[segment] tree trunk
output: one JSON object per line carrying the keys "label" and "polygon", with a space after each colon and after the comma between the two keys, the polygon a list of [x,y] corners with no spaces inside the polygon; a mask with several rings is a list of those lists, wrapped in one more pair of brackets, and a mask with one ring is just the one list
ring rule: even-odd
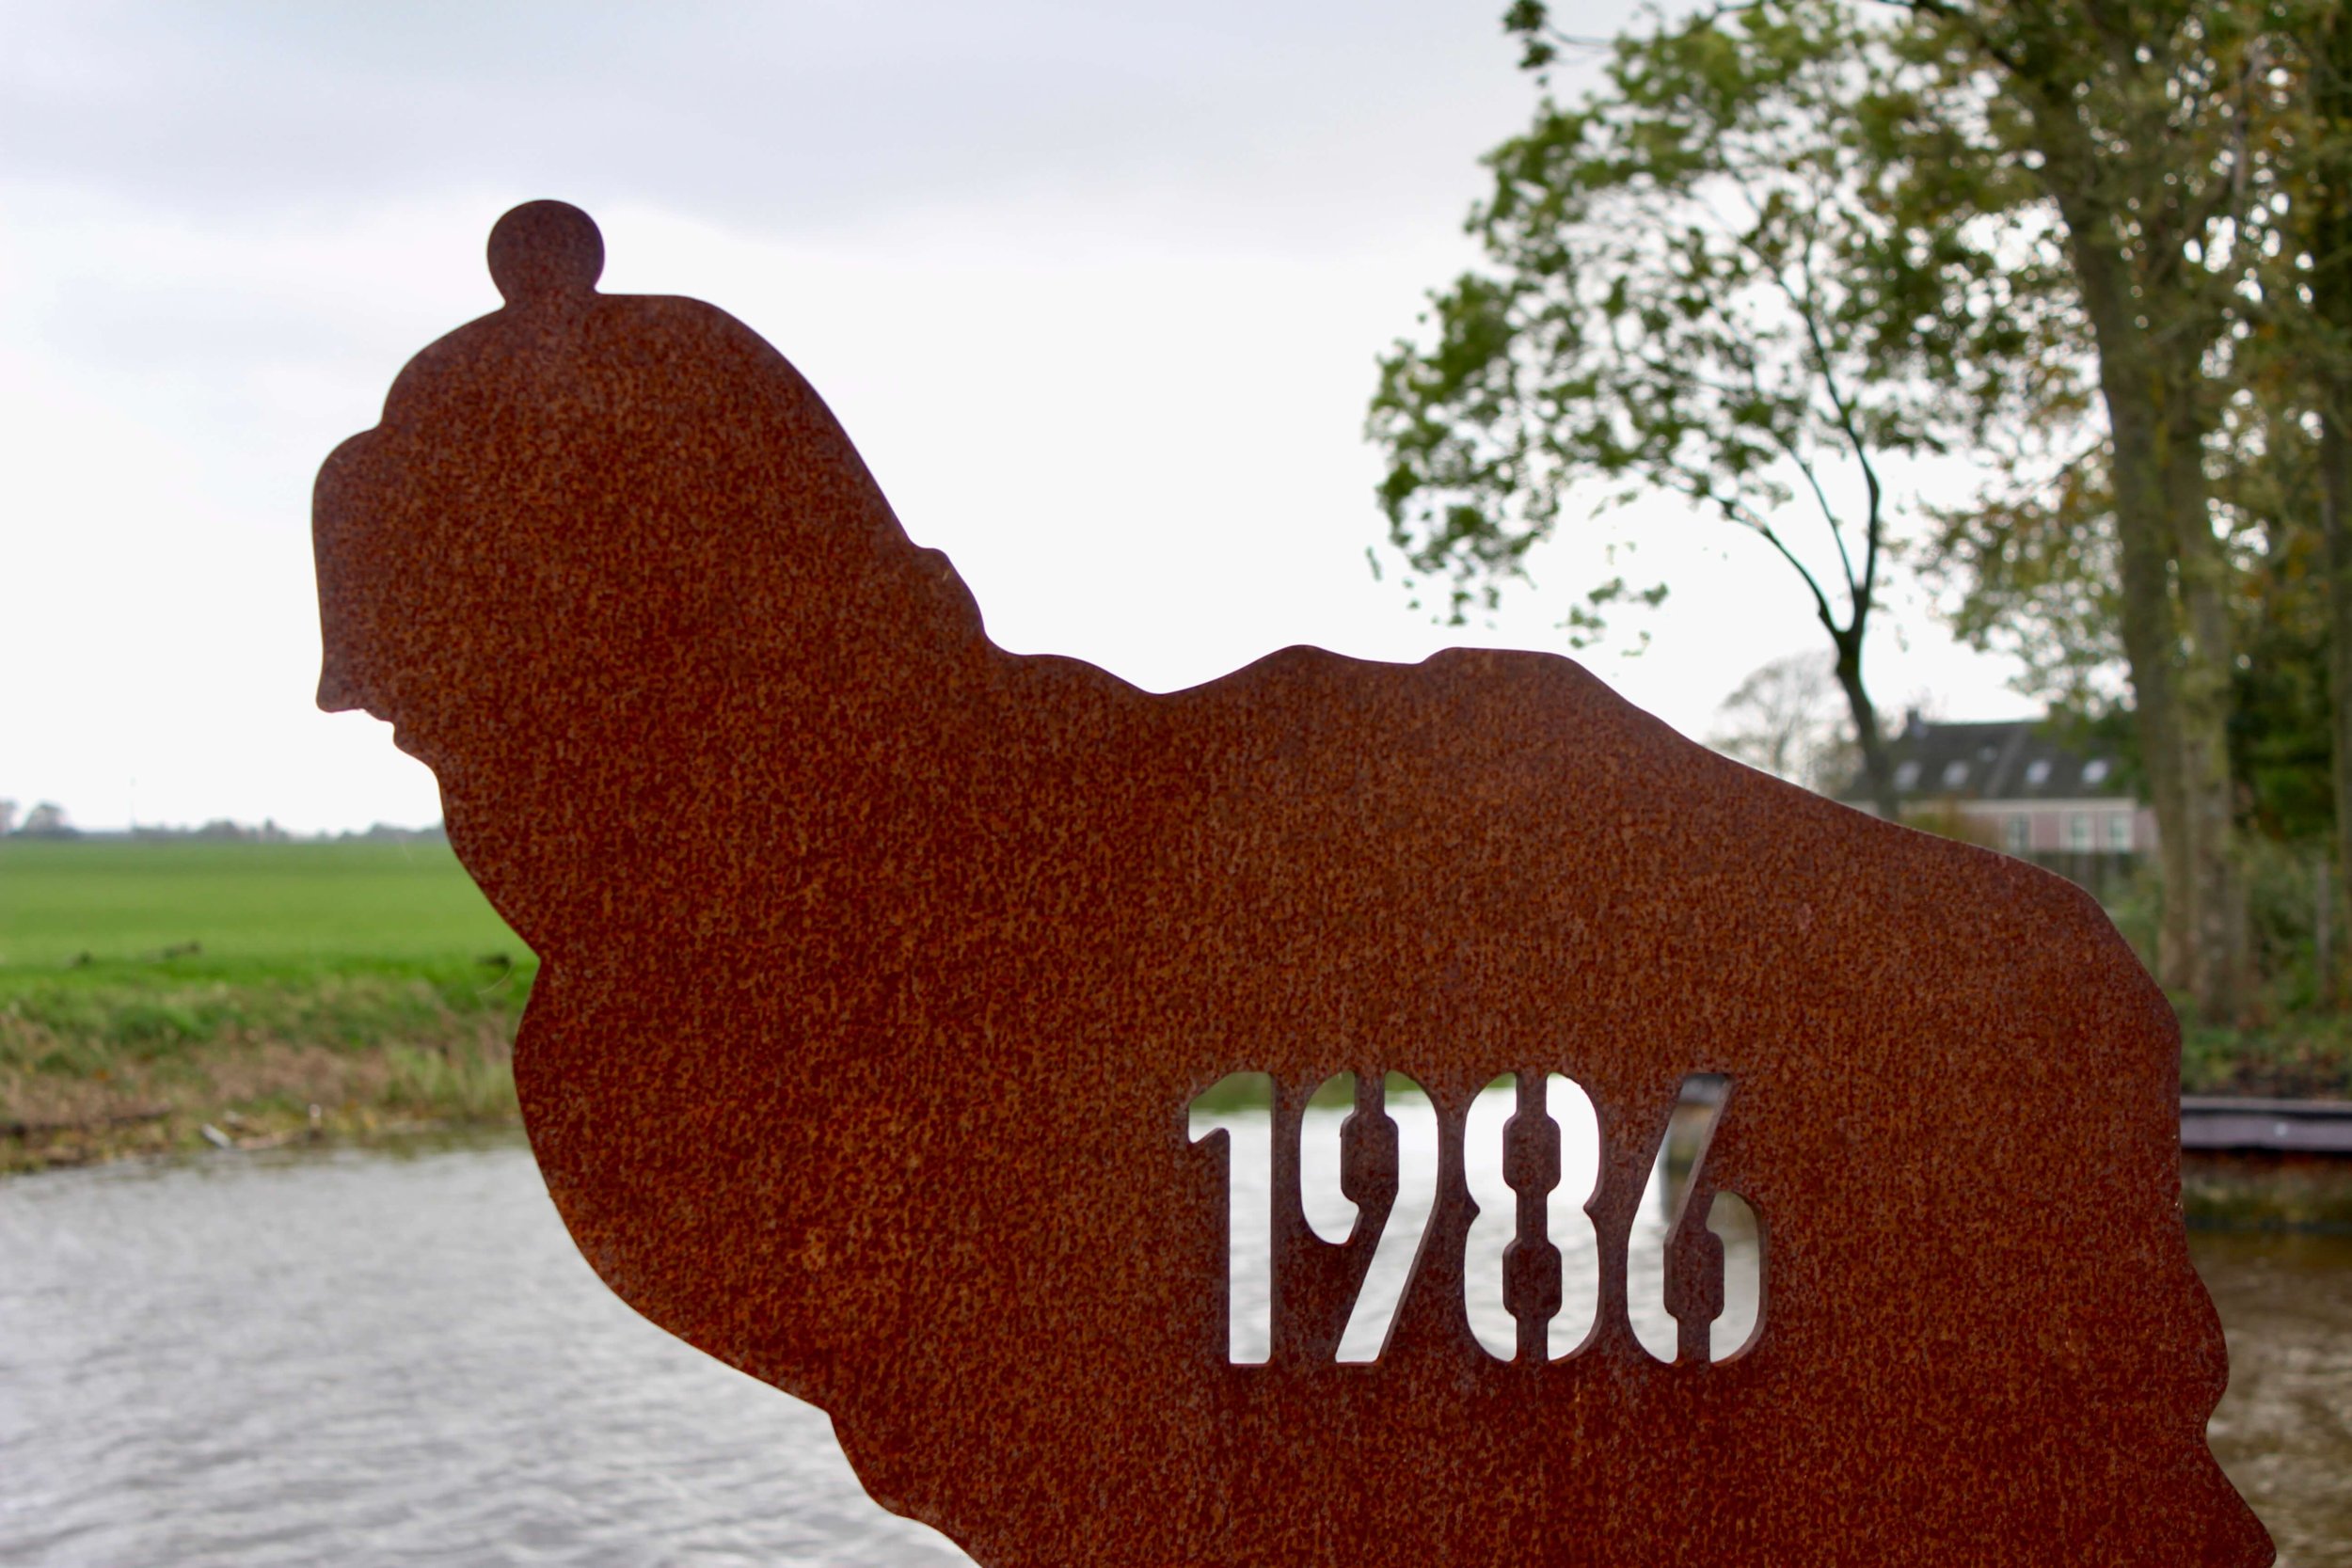
{"label": "tree trunk", "polygon": [[[2248,928],[2236,825],[2237,795],[2228,750],[2228,726],[2234,705],[2234,632],[2228,602],[2232,566],[2215,531],[2203,445],[2210,421],[2203,406],[2202,364],[2181,355],[2160,360],[2166,374],[2152,380],[2162,404],[2160,476],[2174,541],[2176,582],[2185,636],[2177,690],[2184,784],[2193,835],[2191,874],[2196,879],[2196,948],[2188,988],[2207,1022],[2237,1022],[2246,993]],[[2189,341],[2195,334],[2183,328],[2150,336]]]}
{"label": "tree trunk", "polygon": [[[2321,515],[2328,571],[2329,652],[2333,794],[2338,876],[2352,879],[2352,516],[2347,516],[2347,504],[2352,504],[2352,448],[2344,425],[2344,388],[2338,388],[2324,417],[2318,455]],[[2327,996],[2336,997],[2337,955],[2329,947],[2317,953]],[[2352,883],[2348,883],[2342,906],[2352,911]]]}
{"label": "tree trunk", "polygon": [[[2352,368],[2344,358],[2352,349],[2352,166],[2323,168],[2313,194],[2312,309],[2329,338],[2319,346],[2324,360],[2316,376],[2322,420],[2317,454],[2321,517],[2328,576],[2330,702],[2337,876],[2346,879],[2342,907],[2352,911]],[[2312,102],[2324,135],[2352,123],[2352,18],[2339,6],[2328,16],[2315,60]],[[2317,953],[2326,996],[2336,997],[2337,956],[2331,946]]]}
{"label": "tree trunk", "polygon": [[[2169,435],[2163,469],[2176,541],[2179,591],[2187,633],[2177,689],[2183,787],[2192,835],[2190,852],[2196,933],[2188,987],[2201,1015],[2211,1022],[2235,1022],[2240,1011],[2246,975],[2246,920],[2235,832],[2236,797],[2226,742],[2233,701],[2233,637],[2227,602],[2229,564],[2212,531],[2210,499],[2202,466],[2201,431],[2176,427]],[[2175,388],[2176,397],[2195,397],[2194,384]]]}
{"label": "tree trunk", "polygon": [[2232,641],[2226,603],[2227,563],[2212,533],[2194,332],[2165,332],[2145,314],[2153,301],[2134,295],[2126,261],[2112,242],[2109,215],[2060,192],[2074,264],[2098,350],[2100,381],[2113,442],[2112,485],[2121,563],[2122,631],[2145,768],[2158,824],[2163,901],[2157,972],[2168,989],[2186,990],[2202,1017],[2225,1022],[2237,1012],[2242,923],[2233,831],[2234,799],[2226,743],[2232,691]]}
{"label": "tree trunk", "polygon": [[1861,626],[1847,633],[1831,628],[1837,648],[1836,674],[1847,700],[1865,772],[1878,814],[1888,821],[1900,821],[1899,801],[1893,776],[1893,767],[1862,672]]}
{"label": "tree trunk", "polygon": [[[2124,643],[2150,792],[2159,827],[2163,901],[2157,971],[2168,990],[2185,990],[2206,1019],[2232,1019],[2238,1010],[2244,922],[2234,834],[2235,795],[2225,739],[2233,695],[2227,557],[2212,534],[2210,495],[2202,460],[2212,414],[2202,402],[2202,358],[2227,315],[2216,301],[2184,286],[2176,267],[2188,234],[2170,227],[2181,216],[2163,61],[2142,51],[2136,66],[2116,53],[2122,20],[2069,8],[2017,8],[2014,49],[1994,50],[2031,126],[2026,140],[2040,156],[2038,178],[2062,217],[2066,247],[2096,350],[2101,395],[2108,415]],[[2085,70],[2117,67],[2144,78],[2106,110],[2121,113],[2120,141],[2094,136],[2082,93]]]}

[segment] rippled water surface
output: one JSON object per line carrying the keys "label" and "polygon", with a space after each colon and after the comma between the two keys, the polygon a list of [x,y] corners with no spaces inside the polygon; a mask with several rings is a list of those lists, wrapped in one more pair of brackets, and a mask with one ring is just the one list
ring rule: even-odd
{"label": "rippled water surface", "polygon": [[2231,1359],[2231,1386],[2208,1428],[2214,1453],[2275,1537],[2284,1568],[2352,1568],[2352,1236],[2192,1232],[2191,1248],[2224,1323]]}
{"label": "rippled water surface", "polygon": [[350,1564],[934,1564],[968,1561],[936,1532],[885,1513],[864,1497],[819,1412],[716,1363],[639,1319],[603,1288],[571,1246],[519,1138],[401,1158],[376,1153],[241,1158],[43,1176],[0,1188],[0,1563],[119,1568]]}
{"label": "rippled water surface", "polygon": [[[146,1564],[935,1564],[967,1560],[935,1531],[887,1514],[864,1497],[820,1413],[722,1367],[638,1319],[602,1288],[569,1245],[519,1138],[434,1148],[241,1156],[52,1175],[0,1183],[0,1562],[118,1568]],[[2230,1334],[2233,1386],[2214,1424],[2215,1448],[2297,1568],[2352,1564],[2352,1238],[2200,1234],[2193,1243]]]}

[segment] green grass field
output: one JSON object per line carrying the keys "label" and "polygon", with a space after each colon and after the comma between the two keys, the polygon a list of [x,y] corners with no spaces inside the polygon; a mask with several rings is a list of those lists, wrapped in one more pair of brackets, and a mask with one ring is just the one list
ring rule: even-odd
{"label": "green grass field", "polygon": [[0,1169],[31,1167],[194,1142],[208,1125],[249,1141],[389,1123],[512,1119],[511,1037],[537,961],[494,912],[444,844],[364,842],[283,844],[0,840]]}
{"label": "green grass field", "polygon": [[[444,844],[365,842],[280,844],[0,840],[0,1172],[221,1141],[255,1143],[393,1127],[514,1120],[512,1039],[538,962],[497,916]],[[2240,1029],[2188,1028],[2183,1083],[2190,1092],[2352,1095],[2352,1018],[2286,1015]]]}
{"label": "green grass field", "polygon": [[474,960],[497,953],[518,964],[530,957],[442,843],[278,843],[0,841],[0,976],[10,982],[72,969],[115,976],[167,966],[181,974],[282,974]]}

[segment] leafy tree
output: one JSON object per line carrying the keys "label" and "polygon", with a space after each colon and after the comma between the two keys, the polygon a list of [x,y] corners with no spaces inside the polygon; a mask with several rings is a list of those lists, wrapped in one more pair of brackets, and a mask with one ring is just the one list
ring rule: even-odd
{"label": "leafy tree", "polygon": [[2328,585],[2315,447],[2306,388],[2289,386],[2300,374],[2281,375],[2298,355],[2281,357],[2257,345],[2239,356],[2237,384],[2229,388],[2217,439],[2209,449],[2217,527],[2229,545],[2235,573],[2231,604],[2238,656],[2233,675],[2230,742],[2243,828],[2261,838],[2301,845],[2327,841],[2334,828],[2330,768]]}
{"label": "leafy tree", "polygon": [[[2282,499],[2277,528],[2304,548],[2281,556],[2298,566],[2315,566],[2317,613],[2282,619],[2314,636],[2325,650],[2325,725],[2333,775],[2327,813],[2336,833],[2339,884],[2352,894],[2352,10],[2340,0],[2280,0],[2274,17],[2265,74],[2283,83],[2284,155],[2275,198],[2279,244],[2258,250],[2243,386],[2266,424],[2260,470]],[[2335,954],[2322,956],[2321,991],[2332,994]],[[2251,662],[2267,673],[2280,671],[2275,649],[2263,649]],[[2311,695],[2310,658],[2283,665],[2303,674],[2296,689]],[[2315,518],[2315,527],[2294,529],[2302,518]]]}
{"label": "leafy tree", "polygon": [[65,809],[55,802],[45,800],[36,804],[27,814],[22,825],[17,831],[21,836],[57,838],[78,836],[78,831],[70,824]]}
{"label": "leafy tree", "polygon": [[1709,747],[1762,771],[1822,793],[1834,791],[1852,778],[1858,752],[1837,710],[1842,703],[1833,659],[1825,654],[1786,656],[1754,670],[1718,707],[1718,729],[1708,738]]}
{"label": "leafy tree", "polygon": [[[1976,257],[1955,270],[1968,277],[1987,261],[2029,261],[2057,285],[2057,323],[2074,322],[2096,394],[2074,418],[2058,402],[2031,428],[2054,453],[2069,422],[2083,440],[2072,460],[2096,473],[2028,473],[1981,509],[1979,560],[2001,559],[2005,537],[2040,547],[2032,576],[2075,616],[2104,594],[2128,671],[2139,748],[2161,828],[2165,908],[2158,967],[2214,1018],[2233,1014],[2240,995],[2244,927],[2229,729],[2237,672],[2233,543],[2218,530],[2212,466],[2234,367],[2259,290],[2251,282],[2282,213],[2280,178],[2292,156],[2291,84],[2277,71],[2283,13],[2268,0],[1909,0],[1895,38],[1913,72],[1866,123],[1882,173],[1875,186],[1898,224],[1946,233]],[[1979,351],[1963,333],[1949,350],[1963,363]],[[1947,515],[1946,543],[1968,519]]]}
{"label": "leafy tree", "polygon": [[[2038,683],[2086,710],[2128,711],[2162,837],[2161,974],[2216,1019],[2236,1012],[2245,977],[2240,811],[2265,827],[2309,816],[2281,797],[2312,686],[2283,677],[2312,639],[2310,562],[2283,466],[2308,452],[2325,550],[2339,789],[2352,802],[2352,179],[2345,178],[2352,65],[2342,0],[1895,0],[1863,14],[1840,0],[1755,0],[1616,41],[1602,88],[1571,111],[1547,102],[1532,131],[1491,154],[1496,191],[1470,218],[1491,264],[1435,298],[1436,341],[1388,359],[1371,426],[1392,458],[1384,495],[1394,540],[1422,571],[1451,576],[1454,610],[1518,572],[1581,480],[1673,491],[1769,540],[1798,572],[1831,638],[1873,775],[1885,770],[1857,653],[1888,548],[1881,458],[1965,442],[1989,460],[1983,494],[1933,515],[1937,563],[1963,590],[1958,625],[1985,642],[2026,632]],[[1788,502],[1816,497],[1842,570],[1817,577],[1790,546]],[[1564,45],[1540,0],[1518,0],[1507,19],[1540,71]],[[1860,471],[1865,505],[1834,507],[1834,467]],[[1571,619],[1589,631],[1620,580]]]}
{"label": "leafy tree", "polygon": [[[2352,304],[2327,293],[2325,257],[2352,253],[2348,232],[2324,233],[2343,192],[2348,103],[2321,102],[2328,40],[2344,38],[2341,4],[2321,0],[2298,7],[2236,4],[2185,20],[2185,39],[2158,40],[2176,53],[2233,40],[2237,56],[2268,90],[2255,92],[2229,78],[2211,98],[2235,109],[2225,170],[2253,194],[2247,227],[2215,226],[2231,245],[2187,244],[2184,274],[2202,299],[2204,330],[2217,335],[2198,369],[2208,517],[2226,565],[2235,664],[2227,730],[2243,816],[2266,836],[2303,836],[2342,815],[2312,793],[2326,771],[2313,739],[2346,712],[2322,689],[2352,695],[2352,680],[2327,678],[2328,661],[2352,651],[2352,639],[2332,633],[2319,549],[2328,505],[2322,394],[2341,377],[2343,330],[2325,320],[2330,300],[2352,324]],[[1947,580],[1963,587],[1956,624],[1981,643],[2001,643],[2027,658],[2034,692],[2084,714],[2115,709],[2123,694],[2107,675],[2123,665],[2122,585],[2112,467],[2103,404],[2076,410],[2048,408],[2020,430],[2002,467],[2018,483],[1941,515],[1934,555]],[[2071,355],[2090,365],[2100,351],[2084,316]],[[2148,11],[2113,15],[2144,24]]]}
{"label": "leafy tree", "polygon": [[[2268,373],[2227,397],[2208,455],[2214,518],[2232,563],[2233,673],[2228,739],[2242,826],[2266,838],[2292,842],[2327,837],[2335,826],[2329,788],[2329,642],[2327,573],[2318,514],[2313,442],[2296,419],[2275,401],[2277,376]],[[1955,631],[1979,646],[1999,647],[2025,666],[2020,688],[2046,704],[2063,727],[2101,735],[2103,749],[2138,758],[2122,641],[2112,499],[2104,462],[2076,463],[2033,485],[1936,513],[1927,576],[1958,594],[1950,615]]]}
{"label": "leafy tree", "polygon": [[[1489,263],[1432,296],[1429,341],[1401,342],[1384,361],[1367,428],[1391,463],[1380,495],[1394,543],[1418,571],[1449,581],[1451,613],[1495,599],[1535,546],[1553,535],[1572,497],[1598,491],[1604,507],[1661,491],[1764,541],[1786,563],[1833,644],[1834,669],[1880,809],[1893,816],[1897,794],[1862,657],[1886,575],[1894,523],[1886,459],[1945,450],[1948,390],[1919,373],[1920,344],[1889,318],[1915,307],[1909,239],[1866,187],[1872,171],[1853,135],[1854,113],[1886,64],[1884,47],[1836,0],[1766,0],[1654,27],[1612,44],[1602,87],[1570,108],[1545,98],[1530,129],[1486,157],[1495,183],[1468,221]],[[1568,621],[1580,646],[1615,602],[1661,598],[1662,585],[1635,592],[1619,577],[1591,591]],[[1526,67],[1542,72],[1559,48],[1542,4],[1520,0],[1505,21],[1527,43]]]}

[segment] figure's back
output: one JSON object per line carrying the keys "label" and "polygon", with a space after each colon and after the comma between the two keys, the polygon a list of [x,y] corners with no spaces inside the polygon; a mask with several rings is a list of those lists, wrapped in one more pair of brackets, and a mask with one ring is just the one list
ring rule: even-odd
{"label": "figure's back", "polygon": [[[2031,867],[1867,819],[1691,747],[1563,659],[1456,652],[1406,670],[1295,649],[1205,688],[1155,698],[1085,665],[996,651],[944,560],[913,547],[816,394],[746,328],[694,302],[596,295],[587,219],[548,202],[510,214],[492,247],[510,306],[436,346],[322,477],[318,532],[331,701],[389,716],[442,779],[453,843],[545,961],[516,1058],[532,1144],[582,1252],[632,1306],[716,1355],[824,1405],[868,1489],[993,1562],[2266,1562],[2268,1546],[2203,1447],[2224,1363],[2177,1215],[2176,1037],[2166,1006],[2094,905]],[[1507,1267],[1523,1354],[1498,1359],[1472,1336],[1464,1307],[1465,1111],[1499,1073],[1581,1084],[1602,1132],[1595,1331],[1556,1360],[1543,1342],[1558,1259],[1533,1218]],[[1262,1365],[1228,1360],[1228,1138],[1194,1139],[1186,1107],[1234,1072],[1272,1075],[1271,1354]],[[1339,1364],[1333,1343],[1398,1176],[1376,1084],[1391,1072],[1427,1090],[1440,1136],[1436,1205],[1386,1344],[1369,1363]],[[1684,1354],[1654,1357],[1629,1326],[1626,1244],[1677,1085],[1696,1072],[1729,1084],[1666,1264]],[[1310,1233],[1293,1183],[1303,1100],[1343,1071],[1363,1085],[1346,1179],[1365,1215],[1344,1248]],[[1704,1348],[1723,1287],[1705,1225],[1714,1193],[1738,1193],[1762,1220],[1764,1303],[1747,1347],[1717,1361]],[[1507,1136],[1523,1216],[1558,1178],[1534,1094]]]}

